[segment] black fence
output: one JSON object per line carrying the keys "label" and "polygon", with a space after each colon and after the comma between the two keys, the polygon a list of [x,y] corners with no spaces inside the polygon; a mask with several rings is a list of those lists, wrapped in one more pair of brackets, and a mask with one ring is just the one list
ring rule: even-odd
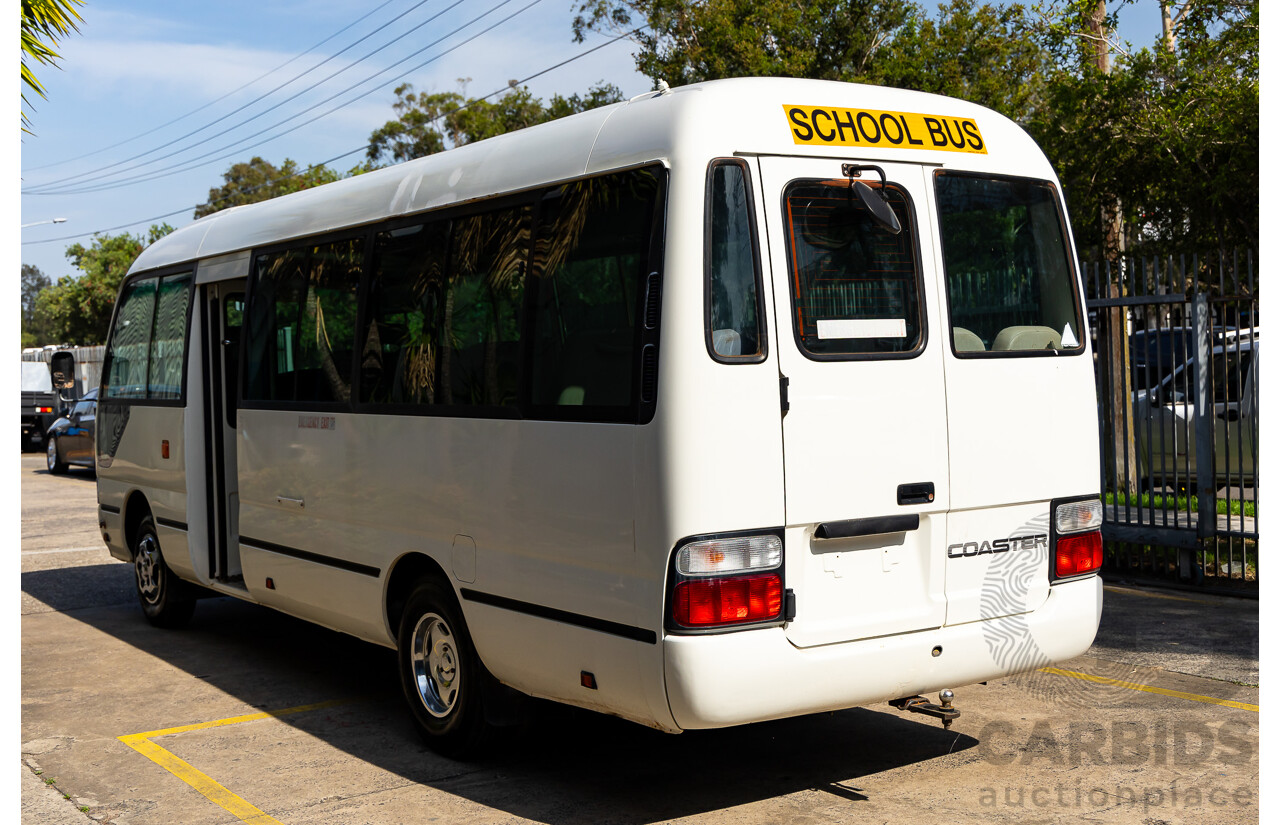
{"label": "black fence", "polygon": [[1206,260],[1198,256],[1129,259],[1083,265],[1094,344],[1101,448],[1107,569],[1120,578],[1156,578],[1236,591],[1256,589],[1258,573],[1258,360],[1259,342],[1258,289],[1252,250]]}

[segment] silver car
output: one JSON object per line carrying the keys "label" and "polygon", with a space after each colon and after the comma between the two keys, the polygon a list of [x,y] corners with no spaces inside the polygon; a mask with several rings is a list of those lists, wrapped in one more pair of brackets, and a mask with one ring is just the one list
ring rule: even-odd
{"label": "silver car", "polygon": [[[1258,337],[1256,330],[1247,330],[1238,334],[1228,333],[1223,343],[1211,349],[1211,382],[1214,443],[1214,483],[1247,486],[1254,485],[1257,445],[1258,417],[1257,401]],[[1151,389],[1138,391],[1134,396],[1134,432],[1142,475],[1156,485],[1190,489],[1195,486],[1197,473],[1195,423],[1196,419],[1194,365],[1189,361],[1181,364]]]}

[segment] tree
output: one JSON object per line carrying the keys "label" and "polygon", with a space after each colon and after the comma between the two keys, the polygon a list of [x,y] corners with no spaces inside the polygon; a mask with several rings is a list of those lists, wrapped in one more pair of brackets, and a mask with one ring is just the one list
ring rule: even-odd
{"label": "tree", "polygon": [[47,325],[36,319],[36,304],[39,294],[51,285],[51,279],[34,265],[23,264],[21,268],[21,334],[23,347],[38,346],[49,341],[47,335]]}
{"label": "tree", "polygon": [[[233,164],[223,175],[224,186],[210,189],[207,201],[196,208],[194,217],[199,218],[229,207],[258,202],[332,182],[347,176],[323,165],[301,169],[294,160],[286,158],[279,168],[255,155],[250,161]],[[347,174],[354,174],[361,170],[357,168]]]}
{"label": "tree", "polygon": [[398,116],[371,133],[367,157],[370,164],[401,162],[541,123],[622,100],[621,91],[614,85],[601,82],[590,88],[585,97],[574,94],[568,97],[553,95],[547,104],[532,96],[526,87],[512,89],[493,102],[467,98],[464,92],[417,93],[409,83],[395,88],[396,101],[392,106]]}
{"label": "tree", "polygon": [[[41,64],[55,66],[60,56],[55,50],[60,38],[78,30],[77,22],[84,22],[75,7],[83,4],[84,0],[22,0],[21,33],[21,80],[23,88],[22,103],[24,107],[30,105],[25,90],[31,90],[42,98],[46,98],[45,90],[28,63],[28,58]],[[23,130],[28,132],[29,118],[24,110],[20,116]]]}
{"label": "tree", "polygon": [[641,48],[636,57],[637,69],[654,79],[675,85],[738,76],[785,76],[878,84],[962,97],[1020,120],[1037,104],[1049,64],[1047,54],[1028,32],[1026,12],[1021,5],[995,6],[970,0],[952,0],[931,17],[912,0],[819,0],[798,3],[785,0],[707,0],[582,0],[572,26],[579,41],[588,30],[627,30],[639,16],[649,27],[633,36]]}
{"label": "tree", "polygon": [[83,274],[78,277],[64,276],[54,285],[43,290],[36,301],[35,314],[49,323],[51,337],[60,343],[71,345],[97,345],[105,342],[112,310],[123,278],[134,261],[146,246],[173,231],[173,227],[163,224],[151,226],[145,237],[124,233],[113,236],[95,236],[89,248],[79,243],[67,248],[66,255]]}
{"label": "tree", "polygon": [[788,76],[835,80],[849,80],[869,76],[883,47],[911,16],[922,14],[917,5],[901,0],[706,0],[582,0],[573,24],[575,39],[581,42],[588,30],[624,31],[633,27],[637,17],[649,25],[632,36],[641,48],[636,60],[638,70],[655,80],[664,80],[673,86],[721,78],[743,76]]}
{"label": "tree", "polygon": [[1113,41],[1106,45],[1116,57],[1109,72],[1102,71],[1095,52],[1098,42],[1085,17],[1097,10],[1094,0],[1081,0],[1051,9],[1041,27],[1047,47],[1054,51],[1060,67],[1046,88],[1046,104],[1027,126],[1059,170],[1074,217],[1078,246],[1095,254],[1114,254],[1119,244],[1108,241],[1107,205],[1119,203],[1125,248],[1144,255],[1254,247],[1258,244],[1259,144],[1258,5],[1256,0],[1198,0],[1170,19],[1170,32],[1141,50]]}

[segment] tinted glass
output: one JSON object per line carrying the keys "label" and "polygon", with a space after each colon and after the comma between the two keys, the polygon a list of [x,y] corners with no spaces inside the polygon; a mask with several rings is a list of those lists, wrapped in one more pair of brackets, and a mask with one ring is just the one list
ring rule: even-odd
{"label": "tinted glass", "polygon": [[257,260],[257,277],[249,311],[251,349],[247,363],[246,399],[292,402],[344,402],[350,399],[356,336],[357,290],[363,254],[363,241],[359,238],[262,255]]}
{"label": "tinted glass", "polygon": [[518,405],[519,373],[520,310],[524,292],[531,223],[531,207],[521,206],[458,219],[453,222],[448,286],[443,313],[440,339],[437,404],[514,407]]}
{"label": "tinted glass", "polygon": [[636,395],[638,299],[650,267],[648,259],[659,183],[653,170],[636,170],[568,184],[551,192],[543,199],[538,231],[532,348],[531,402],[536,407],[556,406],[558,416],[620,420],[632,414]]}
{"label": "tinted glass", "polygon": [[414,404],[435,404],[438,396],[445,300],[448,291],[447,270],[449,221],[437,222],[381,232],[376,237],[373,277],[369,292],[369,325],[363,337],[361,360],[362,401],[369,403]]}
{"label": "tinted glass", "polygon": [[189,274],[177,275],[161,279],[157,296],[154,332],[151,343],[148,376],[148,397],[152,399],[180,399],[186,347],[186,331],[191,292]]}
{"label": "tinted glass", "polygon": [[1046,182],[939,174],[936,179],[939,219],[954,350],[961,355],[980,355],[985,352],[1043,352],[1047,350],[1082,350],[1084,336],[1062,218],[1054,188]]}
{"label": "tinted glass", "polygon": [[146,398],[148,357],[158,278],[147,278],[132,282],[122,293],[108,352],[110,363],[106,391],[106,398],[142,399]]}
{"label": "tinted glass", "polygon": [[809,354],[824,356],[901,353],[917,349],[922,335],[914,229],[905,192],[893,186],[882,189],[878,183],[869,183],[877,193],[883,192],[903,229],[896,236],[875,221],[856,196],[848,180],[808,181],[791,182],[784,192],[787,236],[786,240],[794,309],[793,322],[800,345]]}
{"label": "tinted glass", "polygon": [[707,263],[710,344],[714,355],[724,358],[760,356],[763,349],[758,317],[757,270],[755,241],[752,230],[750,197],[744,166],[738,162],[722,162],[713,166],[709,172],[708,190]]}

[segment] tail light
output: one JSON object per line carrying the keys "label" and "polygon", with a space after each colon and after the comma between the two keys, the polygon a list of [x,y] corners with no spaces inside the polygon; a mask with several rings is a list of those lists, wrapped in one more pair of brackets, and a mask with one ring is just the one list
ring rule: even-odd
{"label": "tail light", "polygon": [[703,538],[683,544],[675,553],[671,597],[670,627],[675,630],[703,630],[781,621],[783,617],[785,594],[782,575],[782,539],[780,533]]}
{"label": "tail light", "polygon": [[1053,503],[1054,553],[1054,578],[1059,579],[1096,573],[1101,567],[1103,556],[1103,545],[1101,533],[1102,519],[1102,507],[1098,498]]}
{"label": "tail light", "polygon": [[1057,577],[1061,578],[1096,572],[1102,565],[1102,540],[1100,530],[1086,533],[1061,537],[1057,540],[1055,570]]}
{"label": "tail light", "polygon": [[711,627],[776,620],[782,615],[782,580],[777,573],[759,576],[687,580],[677,584],[673,606],[673,619],[681,626],[694,628]]}

